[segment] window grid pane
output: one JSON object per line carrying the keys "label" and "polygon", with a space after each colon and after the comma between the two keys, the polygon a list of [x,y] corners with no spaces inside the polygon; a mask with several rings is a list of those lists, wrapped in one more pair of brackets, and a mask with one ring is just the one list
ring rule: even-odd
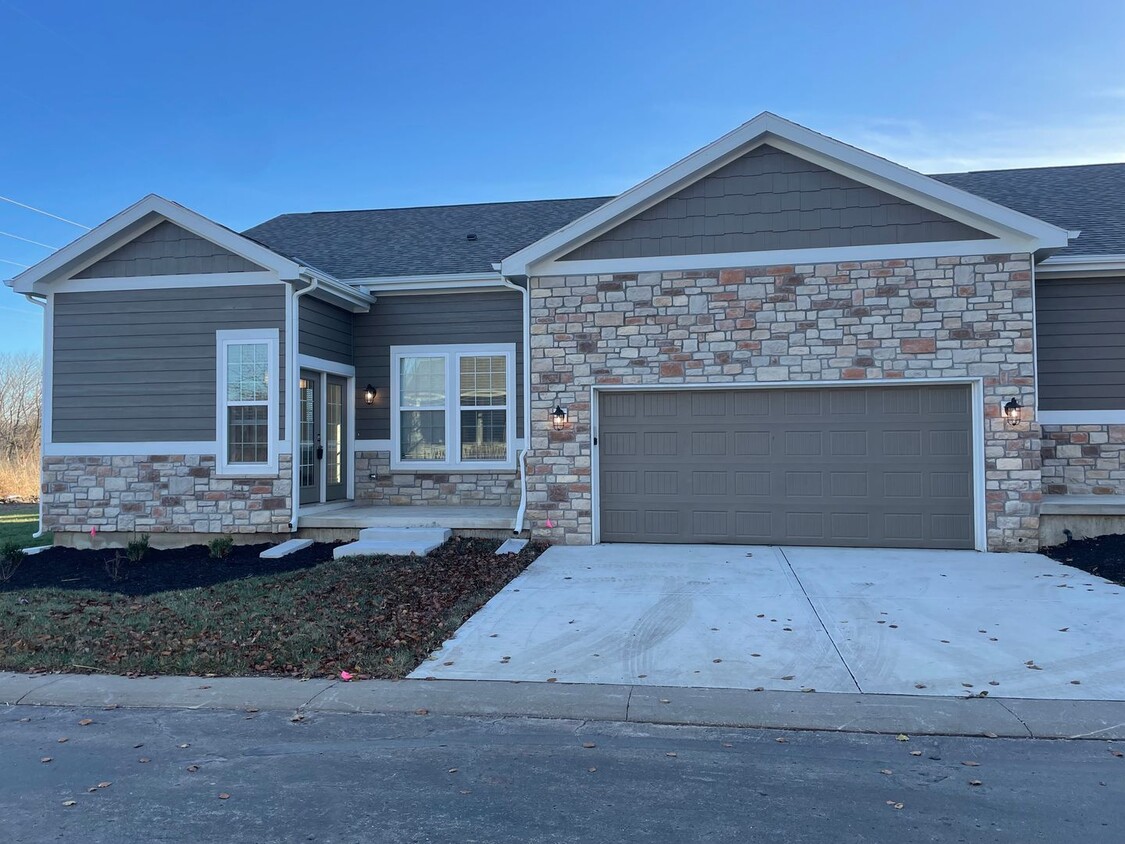
{"label": "window grid pane", "polygon": [[315,430],[315,381],[307,378],[301,378],[299,384],[300,420],[300,486],[309,487],[316,485]]}
{"label": "window grid pane", "polygon": [[344,406],[343,389],[339,383],[328,383],[326,391],[326,435],[325,440],[326,480],[328,484],[335,485],[343,482],[343,450],[342,446],[344,417]]}
{"label": "window grid pane", "polygon": [[445,430],[445,410],[405,410],[400,412],[400,459],[416,461],[444,461],[446,457]]}
{"label": "window grid pane", "polygon": [[462,460],[504,460],[507,456],[507,424],[507,410],[471,409],[461,411],[460,435],[461,449]]}
{"label": "window grid pane", "polygon": [[497,356],[466,356],[460,358],[460,402],[462,407],[505,407],[507,400],[506,378],[507,374],[507,358],[502,355]]}
{"label": "window grid pane", "polygon": [[227,388],[226,393],[228,401],[267,401],[269,392],[268,377],[268,343],[233,343],[227,345]]}
{"label": "window grid pane", "polygon": [[227,410],[227,428],[228,462],[234,464],[263,464],[268,462],[269,456],[268,431],[268,407],[260,405],[231,406]]}
{"label": "window grid pane", "polygon": [[446,357],[403,357],[399,363],[400,387],[399,401],[402,408],[417,407],[442,408],[446,401]]}

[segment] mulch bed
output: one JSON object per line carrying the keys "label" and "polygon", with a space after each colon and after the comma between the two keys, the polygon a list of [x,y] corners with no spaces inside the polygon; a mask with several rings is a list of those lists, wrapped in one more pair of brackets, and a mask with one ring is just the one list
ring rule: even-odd
{"label": "mulch bed", "polygon": [[332,559],[333,544],[317,543],[305,549],[275,560],[260,559],[259,554],[271,544],[235,545],[224,559],[213,559],[206,546],[199,545],[176,549],[150,549],[141,561],[135,563],[123,558],[115,572],[113,563],[118,556],[125,557],[122,549],[84,550],[56,547],[28,556],[7,583],[0,583],[0,592],[40,588],[95,591],[136,596],[174,590],[205,587],[233,580],[310,568]]}
{"label": "mulch bed", "polygon": [[[120,581],[108,580],[102,563],[107,552],[76,552],[59,549],[28,558],[22,571],[0,593],[0,670],[101,672],[126,675],[273,676],[332,677],[344,669],[357,677],[398,678],[405,676],[545,549],[543,544],[530,544],[518,555],[496,556],[499,540],[455,538],[425,557],[359,557],[331,560],[331,545],[320,545],[278,561],[258,561],[253,545],[234,550],[227,561],[211,561],[204,550],[152,551]],[[53,571],[58,581],[45,584],[47,571]]]}
{"label": "mulch bed", "polygon": [[1041,549],[1041,553],[1057,561],[1125,586],[1125,535],[1108,535],[1099,537],[1070,541],[1060,545]]}

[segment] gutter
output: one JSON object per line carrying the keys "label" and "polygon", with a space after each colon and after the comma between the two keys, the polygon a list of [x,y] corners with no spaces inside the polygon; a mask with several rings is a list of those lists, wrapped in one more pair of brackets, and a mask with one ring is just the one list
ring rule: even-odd
{"label": "gutter", "polygon": [[311,280],[309,286],[301,290],[292,290],[292,304],[287,332],[287,372],[289,385],[287,406],[286,431],[291,441],[291,510],[290,533],[296,533],[298,529],[298,516],[300,493],[299,454],[300,450],[299,405],[299,298],[319,288],[321,279],[319,273],[309,272]]}
{"label": "gutter", "polygon": [[518,291],[523,296],[523,319],[524,323],[523,338],[524,380],[523,388],[524,410],[524,423],[523,427],[524,445],[516,459],[519,467],[521,490],[519,504],[512,528],[512,532],[517,535],[523,532],[527,506],[527,478],[526,457],[531,445],[531,427],[532,423],[531,402],[531,370],[530,301],[530,278],[526,288],[513,283],[507,278],[501,277],[500,282],[504,287]]}
{"label": "gutter", "polygon": [[[42,537],[45,532],[43,518],[43,459],[41,453],[39,461],[39,468],[40,492],[38,498],[38,529],[33,533],[32,538],[37,539]],[[44,308],[44,319],[46,319],[46,300],[34,298],[33,294],[23,294],[27,301]],[[41,406],[41,447],[47,441],[45,428],[47,415]],[[46,348],[46,329],[44,329],[44,357],[41,365],[45,367],[47,363],[46,355],[52,352]],[[41,399],[43,403],[50,401],[51,397],[44,393]],[[41,372],[41,385],[44,380]],[[9,280],[8,287],[13,286]]]}

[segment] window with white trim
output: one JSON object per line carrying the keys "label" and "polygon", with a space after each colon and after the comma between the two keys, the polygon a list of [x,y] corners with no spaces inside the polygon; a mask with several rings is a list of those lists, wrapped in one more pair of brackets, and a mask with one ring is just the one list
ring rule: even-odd
{"label": "window with white trim", "polygon": [[392,467],[419,470],[458,469],[463,470],[512,468],[514,458],[515,404],[515,344],[475,344],[459,346],[391,347],[392,379]]}
{"label": "window with white trim", "polygon": [[277,472],[278,436],[278,359],[279,333],[277,329],[247,329],[217,331],[217,387],[218,471],[222,474],[262,474]]}

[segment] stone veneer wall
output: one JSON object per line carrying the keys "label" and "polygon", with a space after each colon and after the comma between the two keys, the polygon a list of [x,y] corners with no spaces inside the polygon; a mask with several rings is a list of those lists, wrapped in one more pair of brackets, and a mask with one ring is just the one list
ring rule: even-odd
{"label": "stone veneer wall", "polygon": [[419,505],[430,504],[492,506],[516,506],[520,498],[518,472],[445,472],[425,473],[390,469],[390,451],[357,452],[355,460],[355,494],[357,503],[399,505]]}
{"label": "stone veneer wall", "polygon": [[98,532],[251,534],[288,532],[292,479],[290,454],[280,456],[278,478],[248,479],[217,477],[215,455],[164,455],[65,457],[50,456],[43,458],[43,517],[47,531],[88,533],[93,528]]}
{"label": "stone veneer wall", "polygon": [[[1034,550],[1038,545],[1038,515],[1041,493],[1039,426],[1030,419],[1012,429],[999,416],[999,406],[1015,395],[1026,409],[1034,407],[1033,306],[1030,255],[1004,255],[834,263],[685,272],[532,278],[531,282],[533,433],[529,462],[529,527],[552,542],[587,544],[592,541],[590,387],[600,384],[683,384],[885,379],[965,376],[980,377],[984,384],[987,541],[990,550]],[[553,432],[545,422],[557,402],[569,408],[569,429]]]}
{"label": "stone veneer wall", "polygon": [[1044,494],[1081,495],[1125,495],[1125,425],[1086,424],[1078,425],[1043,424],[1042,481]]}

